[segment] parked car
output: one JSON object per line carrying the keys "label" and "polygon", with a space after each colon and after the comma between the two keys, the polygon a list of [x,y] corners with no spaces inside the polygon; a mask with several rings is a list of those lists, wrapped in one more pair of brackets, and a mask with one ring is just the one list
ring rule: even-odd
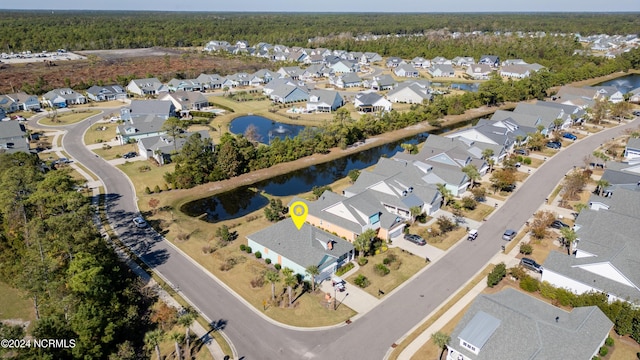
{"label": "parked car", "polygon": [[515,148],[514,153],[518,155],[522,155],[526,156],[529,155],[529,151],[525,149],[516,149]]}
{"label": "parked car", "polygon": [[633,113],[634,116],[640,116],[640,110],[634,110]]}
{"label": "parked car", "polygon": [[569,225],[559,220],[555,220],[551,223],[550,227],[557,229],[567,228],[571,227]]}
{"label": "parked car", "polygon": [[473,229],[469,231],[467,240],[472,241],[476,239],[478,235],[478,231],[475,229]]}
{"label": "parked car", "polygon": [[522,258],[520,264],[526,268],[531,269],[529,270],[535,271],[541,274],[543,270],[542,266],[532,259],[528,258]]}
{"label": "parked car", "polygon": [[571,133],[565,132],[567,133],[563,133],[562,136],[564,138],[569,139],[574,141],[577,140],[577,136]]}
{"label": "parked car", "polygon": [[133,222],[137,228],[143,228],[147,227],[147,222],[141,217],[137,217],[133,218]]}
{"label": "parked car", "polygon": [[562,145],[561,142],[557,141],[551,141],[546,144],[546,147],[554,149],[560,149]]}
{"label": "parked car", "polygon": [[333,276],[331,280],[332,280],[332,284],[336,291],[344,292],[346,289],[345,285],[346,283],[344,280],[336,276]]}
{"label": "parked car", "polygon": [[123,155],[123,158],[127,159],[132,158],[138,156],[137,152],[128,152]]}
{"label": "parked car", "polygon": [[421,237],[419,235],[411,234],[405,234],[404,237],[406,240],[411,242],[417,245],[421,246],[426,245],[426,241]]}
{"label": "parked car", "polygon": [[514,239],[517,233],[516,231],[511,229],[507,229],[504,233],[502,237],[503,240],[510,241]]}

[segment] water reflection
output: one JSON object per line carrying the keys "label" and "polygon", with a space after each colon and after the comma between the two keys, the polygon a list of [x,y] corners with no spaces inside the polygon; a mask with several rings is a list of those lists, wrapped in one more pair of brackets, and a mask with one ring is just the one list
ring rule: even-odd
{"label": "water reflection", "polygon": [[617,88],[621,92],[624,94],[628,93],[632,90],[640,87],[640,74],[630,74],[619,78],[603,82],[594,86],[613,86]]}
{"label": "water reflection", "polygon": [[293,138],[306,127],[304,126],[287,124],[276,122],[261,116],[251,115],[239,117],[230,122],[229,131],[235,134],[244,134],[248,127],[251,125],[255,126],[259,139],[256,139],[265,144],[270,144],[273,139],[276,138],[284,139],[287,137]]}
{"label": "water reflection", "polygon": [[243,187],[235,190],[214,196],[201,199],[184,204],[179,210],[191,217],[200,217],[200,219],[209,222],[216,222],[224,220],[242,217],[267,205],[269,201],[266,197],[247,187]]}

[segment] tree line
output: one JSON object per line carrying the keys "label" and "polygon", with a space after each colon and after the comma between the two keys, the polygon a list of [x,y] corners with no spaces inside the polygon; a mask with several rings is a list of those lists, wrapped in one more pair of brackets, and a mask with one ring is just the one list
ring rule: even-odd
{"label": "tree line", "polygon": [[438,34],[443,28],[450,32],[531,32],[542,31],[558,33],[579,33],[583,35],[602,34],[633,34],[640,26],[640,18],[635,13],[521,13],[517,14],[463,13],[448,14],[378,13],[341,14],[337,13],[312,14],[306,13],[248,13],[178,12],[90,11],[30,11],[4,10],[0,16],[0,22],[7,31],[0,32],[0,47],[6,52],[55,50],[61,48],[72,50],[87,50],[154,47],[181,47],[202,46],[210,40],[217,39],[232,42],[243,40],[249,41],[252,45],[261,41],[286,45],[307,46],[309,39],[320,37],[347,37],[364,34],[386,35],[391,34]]}
{"label": "tree line", "polygon": [[[61,349],[17,349],[16,359],[70,359],[74,358],[109,359],[137,358],[142,352],[144,333],[149,327],[148,308],[153,299],[143,293],[140,281],[119,259],[98,232],[92,220],[93,212],[88,198],[76,190],[77,184],[66,170],[45,171],[36,155],[24,153],[6,154],[0,154],[0,277],[11,286],[23,291],[32,303],[36,318],[30,334],[39,339],[75,339],[75,346]],[[19,330],[13,329],[16,334],[21,335]]]}

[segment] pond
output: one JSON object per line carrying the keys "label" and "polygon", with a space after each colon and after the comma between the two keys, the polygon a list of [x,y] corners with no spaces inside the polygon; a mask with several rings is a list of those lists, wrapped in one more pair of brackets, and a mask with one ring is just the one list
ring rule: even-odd
{"label": "pond", "polygon": [[432,83],[432,86],[437,87],[446,87],[451,89],[467,91],[472,92],[477,92],[479,89],[480,84],[479,82],[467,83],[457,83],[453,82],[455,83]]}
{"label": "pond", "polygon": [[630,74],[625,76],[611,80],[600,83],[594,86],[614,86],[620,91],[624,94],[628,93],[632,90],[640,87],[640,74]]}
{"label": "pond", "polygon": [[270,144],[273,139],[277,137],[283,139],[287,137],[293,138],[301,131],[305,128],[305,126],[280,123],[261,116],[251,115],[239,117],[231,121],[229,128],[229,132],[236,134],[244,134],[248,127],[252,125],[256,127],[259,142],[266,144]]}
{"label": "pond", "polygon": [[[225,193],[192,201],[182,206],[180,210],[191,217],[199,217],[206,222],[215,222],[242,217],[267,205],[269,200],[260,192],[276,196],[289,196],[311,191],[314,186],[321,186],[328,185],[347,176],[348,172],[354,169],[361,170],[377,163],[380,157],[392,157],[398,152],[403,151],[401,144],[406,143],[416,144],[425,140],[429,133],[423,133],[394,142],[366,150],[329,162],[312,166],[281,175],[244,187],[239,188]],[[476,123],[479,119],[474,119],[456,124],[450,128],[439,129],[431,132],[433,134],[442,134],[457,128]]]}

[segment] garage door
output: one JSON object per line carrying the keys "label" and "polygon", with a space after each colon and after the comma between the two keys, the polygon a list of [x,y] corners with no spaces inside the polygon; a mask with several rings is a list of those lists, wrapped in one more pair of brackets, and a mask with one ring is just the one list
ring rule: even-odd
{"label": "garage door", "polygon": [[390,233],[390,238],[392,239],[401,236],[404,228],[404,225],[403,225],[394,230]]}

